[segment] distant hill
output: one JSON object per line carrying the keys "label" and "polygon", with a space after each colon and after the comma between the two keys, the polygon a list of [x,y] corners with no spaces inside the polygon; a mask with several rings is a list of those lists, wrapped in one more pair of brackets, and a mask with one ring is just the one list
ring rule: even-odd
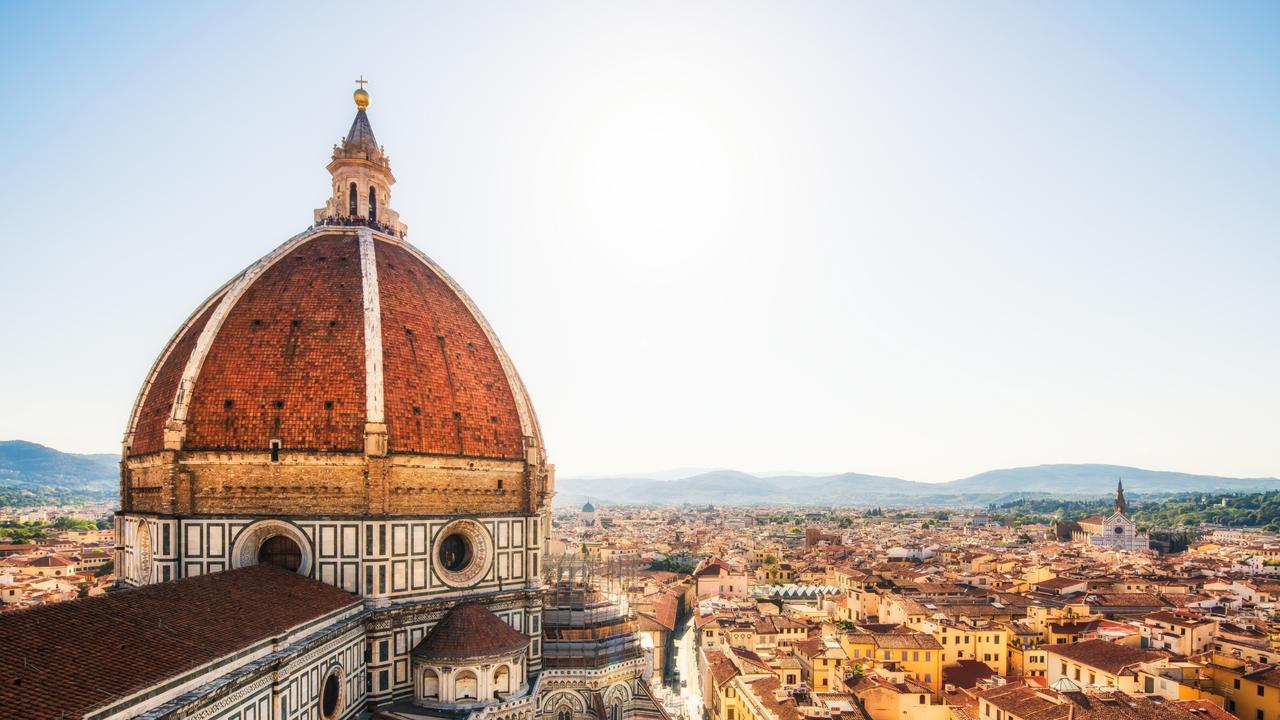
{"label": "distant hill", "polygon": [[[703,471],[688,468],[648,474],[558,479],[555,503],[560,507],[580,505],[587,500],[607,504],[670,504],[857,506],[982,505],[1024,497],[1088,498],[1111,494],[1119,477],[1130,495],[1170,494],[1191,492],[1246,493],[1280,489],[1280,478],[1235,478],[1160,471],[1106,464],[1058,464],[992,470],[965,478],[939,483],[922,483],[899,478],[852,473],[825,475],[782,474],[764,476],[726,469]],[[30,441],[0,441],[0,488],[41,489],[58,488],[91,493],[114,493],[118,487],[118,454],[68,454]]]}
{"label": "distant hill", "polygon": [[35,443],[18,440],[0,441],[0,487],[37,488],[63,488],[81,491],[99,492],[117,490],[119,481],[119,456],[115,454],[78,454],[66,453]]}
{"label": "distant hill", "polygon": [[970,477],[941,484],[952,490],[963,492],[978,492],[996,488],[1000,491],[1012,491],[1085,494],[1101,494],[1114,492],[1117,479],[1123,479],[1126,490],[1141,493],[1167,493],[1216,491],[1255,492],[1280,488],[1280,478],[1235,478],[1149,470],[1125,466],[1098,464],[1054,464],[987,471]]}
{"label": "distant hill", "polygon": [[763,477],[732,470],[717,470],[674,480],[628,477],[563,478],[557,481],[556,505],[565,506],[579,505],[587,499],[608,504],[829,505],[865,506],[872,505],[979,505],[1027,496],[1075,498],[1105,495],[1114,492],[1117,479],[1123,479],[1128,494],[1166,494],[1190,492],[1256,492],[1280,488],[1279,478],[1233,478],[1141,469],[1133,467],[1098,464],[1059,464],[993,470],[965,478],[939,483],[924,483],[889,477],[849,473],[821,476],[784,475]]}

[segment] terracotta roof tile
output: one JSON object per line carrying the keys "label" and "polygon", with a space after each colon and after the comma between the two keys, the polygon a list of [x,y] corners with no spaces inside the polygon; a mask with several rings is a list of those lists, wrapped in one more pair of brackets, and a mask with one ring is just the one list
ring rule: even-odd
{"label": "terracotta roof tile", "polygon": [[21,709],[23,718],[34,720],[78,717],[109,700],[128,695],[343,608],[360,604],[358,598],[337,588],[273,567],[257,566],[0,614],[0,709]]}
{"label": "terracotta roof tile", "polygon": [[412,656],[427,660],[452,660],[513,654],[527,648],[530,638],[511,627],[484,606],[476,603],[465,603],[453,607],[412,650]]}
{"label": "terracotta roof tile", "polygon": [[1153,650],[1144,650],[1114,643],[1099,639],[1094,639],[1072,644],[1053,645],[1046,648],[1050,654],[1056,655],[1114,674],[1132,665],[1168,657],[1166,653]]}

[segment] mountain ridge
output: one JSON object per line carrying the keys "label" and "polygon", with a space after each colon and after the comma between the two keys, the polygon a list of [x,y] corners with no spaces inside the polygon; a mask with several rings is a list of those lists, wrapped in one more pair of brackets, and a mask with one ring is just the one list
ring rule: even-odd
{"label": "mountain ridge", "polygon": [[[1104,496],[1114,492],[1116,480],[1123,479],[1127,493],[1141,495],[1199,492],[1257,492],[1280,488],[1280,477],[1241,478],[1146,469],[1122,465],[1061,463],[996,469],[945,482],[927,483],[886,476],[849,472],[818,475],[799,473],[765,475],[724,468],[716,469],[680,468],[649,473],[561,478],[557,483],[556,505],[563,507],[585,503],[673,505],[686,504],[745,506],[760,505],[854,506],[897,505],[979,506],[1018,497],[1041,496],[1070,498]],[[119,458],[116,454],[74,454],[24,440],[0,441],[0,486],[30,489],[57,488],[103,493],[118,488]]]}
{"label": "mountain ridge", "polygon": [[41,488],[62,488],[87,491],[105,491],[117,489],[119,481],[119,455],[102,453],[94,454],[67,453],[33,442],[21,440],[0,441],[0,486],[34,489]]}
{"label": "mountain ridge", "polygon": [[1252,492],[1280,489],[1280,477],[1239,478],[1154,470],[1121,465],[1061,463],[998,469],[939,483],[926,483],[899,478],[847,472],[821,476],[789,475],[762,477],[740,471],[718,470],[677,480],[657,480],[650,478],[566,478],[557,481],[556,505],[571,506],[590,498],[594,503],[617,504],[818,505],[981,505],[1019,496],[1092,497],[1113,493],[1117,480],[1124,480],[1126,491],[1135,494],[1165,494],[1195,492]]}

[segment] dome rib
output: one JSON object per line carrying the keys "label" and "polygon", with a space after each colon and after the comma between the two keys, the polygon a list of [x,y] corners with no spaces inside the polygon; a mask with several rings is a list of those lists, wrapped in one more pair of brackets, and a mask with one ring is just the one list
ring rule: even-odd
{"label": "dome rib", "polygon": [[[124,455],[143,454],[163,449],[163,428],[171,414],[172,404],[183,368],[197,339],[232,282],[228,282],[208,297],[173,335],[153,365],[135,401],[123,441]],[[155,423],[147,422],[150,416],[155,416]]]}
{"label": "dome rib", "polygon": [[366,390],[366,423],[380,424],[385,422],[385,389],[381,299],[374,242],[371,230],[362,227],[358,232],[358,236],[362,286],[362,314],[363,318]]}
{"label": "dome rib", "polygon": [[275,439],[286,449],[349,452],[363,451],[367,408],[366,387],[366,352],[358,239],[354,233],[316,234],[256,278],[227,313],[201,364],[199,379],[188,388],[188,420],[184,450],[266,450]]}
{"label": "dome rib", "polygon": [[378,238],[389,244],[402,248],[433,271],[465,305],[484,333],[490,345],[494,350],[512,391],[519,417],[522,431],[525,436],[532,438],[540,457],[543,452],[542,436],[539,423],[525,387],[519,374],[496,334],[478,307],[462,287],[443,269],[417,247],[403,240],[380,234]]}
{"label": "dome rib", "polygon": [[202,331],[183,371],[172,407],[171,420],[186,421],[191,397],[204,361],[227,316],[247,290],[264,273],[290,252],[313,237],[313,232],[307,231],[294,236],[243,271],[233,282]]}

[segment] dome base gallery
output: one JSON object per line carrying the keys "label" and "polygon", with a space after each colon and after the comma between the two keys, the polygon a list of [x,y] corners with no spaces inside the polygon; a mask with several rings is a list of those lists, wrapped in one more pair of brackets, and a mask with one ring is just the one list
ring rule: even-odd
{"label": "dome base gallery", "polygon": [[308,230],[282,243],[212,293],[189,317],[159,354],[136,399],[124,437],[115,562],[119,593],[0,615],[0,633],[10,644],[0,662],[0,706],[26,717],[183,717],[215,719],[398,717],[401,707],[461,717],[474,712],[500,720],[551,718],[564,706],[595,707],[594,694],[627,699],[626,716],[660,717],[643,683],[643,661],[616,662],[590,675],[543,665],[543,580],[553,481],[536,416],[515,368],[482,314],[453,279],[406,239],[408,230],[390,204],[391,167],[366,115],[371,97],[361,88],[351,129],[328,163],[333,190]]}

